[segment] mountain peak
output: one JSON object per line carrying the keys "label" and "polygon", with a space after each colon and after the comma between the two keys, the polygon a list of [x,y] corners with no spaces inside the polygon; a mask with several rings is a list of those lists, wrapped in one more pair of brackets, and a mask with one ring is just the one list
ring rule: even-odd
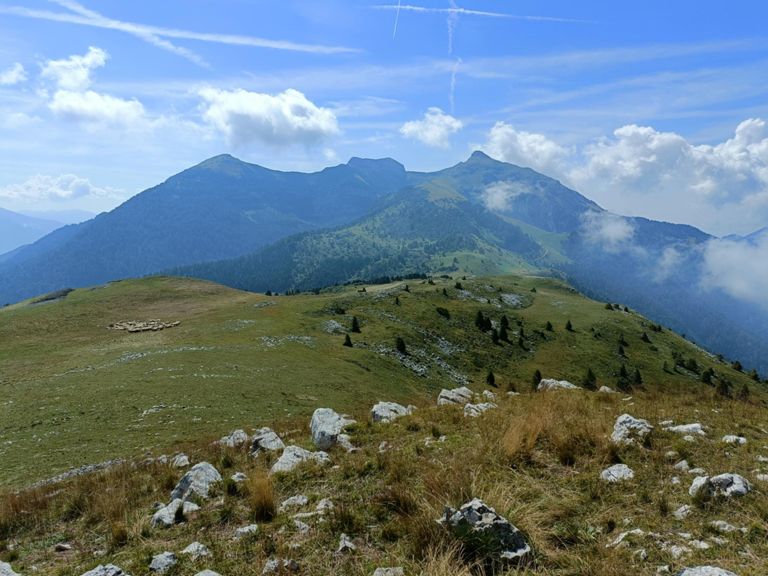
{"label": "mountain peak", "polygon": [[369,168],[373,167],[388,168],[393,168],[399,171],[405,171],[405,167],[397,161],[388,157],[376,159],[372,159],[357,157],[353,157],[348,161],[347,165],[354,168]]}
{"label": "mountain peak", "polygon": [[499,162],[494,159],[481,150],[474,150],[466,162]]}

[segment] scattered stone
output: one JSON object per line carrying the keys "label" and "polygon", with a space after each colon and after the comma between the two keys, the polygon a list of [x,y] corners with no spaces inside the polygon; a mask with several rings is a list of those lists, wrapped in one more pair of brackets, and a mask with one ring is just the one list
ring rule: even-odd
{"label": "scattered stone", "polygon": [[403,576],[405,575],[403,567],[396,567],[384,568],[380,567],[375,569],[373,576]]}
{"label": "scattered stone", "polygon": [[257,533],[259,528],[257,524],[251,524],[246,526],[239,528],[235,530],[234,539],[239,540],[246,536]]}
{"label": "scattered stone", "polygon": [[324,498],[319,501],[316,507],[316,511],[321,514],[334,509],[334,505],[332,501],[328,498]]}
{"label": "scattered stone", "polygon": [[93,569],[81,575],[82,576],[131,576],[120,568],[111,564],[106,565],[100,565]]}
{"label": "scattered stone", "polygon": [[237,483],[241,483],[246,481],[247,479],[247,475],[241,472],[237,472],[231,476],[230,479],[235,482]]}
{"label": "scattered stone", "polygon": [[695,467],[697,468],[692,468],[688,470],[688,474],[700,476],[706,475],[706,470],[700,467]]}
{"label": "scattered stone", "polygon": [[390,450],[392,448],[391,447],[390,443],[386,441],[382,441],[379,446],[378,448],[378,452],[380,453],[384,453]]}
{"label": "scattered stone", "polygon": [[356,551],[357,547],[348,536],[343,532],[340,537],[339,544],[337,550],[337,554],[341,554]]}
{"label": "scattered stone", "polygon": [[247,433],[242,429],[238,429],[233,431],[228,435],[221,438],[217,443],[220,445],[231,448],[235,448],[241,446],[245,444],[249,441],[249,437]]}
{"label": "scattered stone", "polygon": [[474,404],[468,403],[464,405],[464,417],[477,417],[486,411],[490,409],[497,408],[497,405],[491,402],[484,403]]}
{"label": "scattered stone", "polygon": [[710,521],[709,525],[712,529],[722,534],[727,533],[731,533],[739,531],[742,532],[746,532],[746,529],[742,528],[741,529],[722,520]]}
{"label": "scattered stone", "polygon": [[681,484],[681,481],[679,477],[678,476],[674,476],[670,479],[670,483],[673,485],[677,485]]}
{"label": "scattered stone", "polygon": [[743,477],[737,474],[727,473],[712,477],[704,476],[699,476],[695,478],[689,489],[689,495],[694,498],[705,500],[715,497],[721,497],[743,496],[751,491],[751,487],[748,481]]}
{"label": "scattered stone", "polygon": [[159,527],[168,528],[174,526],[179,519],[179,509],[181,509],[181,515],[183,519],[189,515],[200,510],[200,507],[195,503],[175,498],[169,504],[158,509],[153,515],[151,523],[152,527]]}
{"label": "scattered stone", "polygon": [[691,552],[691,549],[686,546],[674,544],[664,544],[662,547],[664,551],[668,552],[672,557],[673,559],[678,560],[684,555]]}
{"label": "scattered stone", "polygon": [[760,473],[756,474],[756,479],[761,482],[768,482],[768,474],[767,474]]}
{"label": "scattered stone", "polygon": [[179,321],[170,322],[165,322],[158,320],[150,320],[146,321],[123,321],[114,323],[109,325],[108,328],[114,330],[122,330],[133,333],[148,331],[157,331],[175,327],[180,325]]}
{"label": "scattered stone", "polygon": [[206,569],[198,573],[194,576],[221,576],[220,574],[209,569]]}
{"label": "scattered stone", "polygon": [[283,512],[289,509],[294,508],[298,508],[303,507],[307,505],[309,501],[308,497],[304,495],[296,495],[286,499],[282,501],[278,508],[279,512]]}
{"label": "scattered stone", "polygon": [[675,469],[679,471],[686,472],[690,470],[690,466],[687,460],[681,460],[674,465],[674,469]]}
{"label": "scattered stone", "polygon": [[676,519],[681,520],[685,519],[692,513],[693,509],[690,505],[683,505],[673,512],[672,514]]}
{"label": "scattered stone", "polygon": [[[72,550],[72,545],[68,543],[62,542],[58,543],[54,546],[54,551],[61,553],[67,552]],[[0,576],[2,573],[2,571],[0,571]]]}
{"label": "scattered stone", "polygon": [[192,467],[181,479],[177,485],[171,493],[171,499],[179,498],[185,500],[194,495],[204,499],[208,498],[209,489],[211,485],[222,480],[221,476],[217,470],[208,462],[201,462]]}
{"label": "scattered stone", "polygon": [[668,462],[672,462],[678,459],[680,455],[679,454],[678,452],[674,450],[670,450],[665,453],[665,458]]}
{"label": "scattered stone", "polygon": [[497,397],[497,395],[493,392],[489,390],[484,390],[482,394],[483,398],[488,402],[492,402],[496,401]]}
{"label": "scattered stone", "polygon": [[600,472],[600,478],[604,481],[613,483],[625,481],[634,478],[634,471],[625,464],[616,464]]}
{"label": "scattered stone", "polygon": [[539,383],[537,389],[539,391],[564,390],[570,390],[579,389],[581,388],[569,382],[564,380],[548,379],[542,379]]}
{"label": "scattered stone", "polygon": [[271,451],[276,451],[284,449],[285,445],[281,438],[271,429],[267,427],[263,427],[257,431],[252,438],[250,453],[255,456],[262,450]]}
{"label": "scattered stone", "polygon": [[190,461],[187,455],[182,453],[173,457],[171,461],[171,466],[178,468],[185,468],[190,466]]}
{"label": "scattered stone", "polygon": [[346,427],[355,422],[345,418],[329,408],[317,408],[313,414],[310,425],[313,441],[317,447],[323,450],[327,450],[337,443],[339,436]]}
{"label": "scattered stone", "polygon": [[308,533],[311,529],[309,525],[302,521],[298,519],[294,519],[293,522],[296,529],[298,533],[304,535]]}
{"label": "scattered stone", "polygon": [[647,435],[653,430],[653,426],[646,420],[637,418],[625,413],[618,417],[615,423],[611,439],[615,444],[625,445],[638,444],[642,445]]}
{"label": "scattered stone", "polygon": [[474,395],[470,389],[466,387],[460,387],[453,389],[442,389],[438,396],[437,403],[439,406],[446,405],[463,405],[471,402]]}
{"label": "scattered stone", "polygon": [[598,389],[599,394],[600,393],[615,394],[619,393],[618,392],[604,385]]}
{"label": "scattered stone", "polygon": [[[7,562],[0,561],[0,576],[21,576],[13,570],[10,564],[6,563]],[[121,572],[117,574],[122,574]]]}
{"label": "scattered stone", "polygon": [[300,566],[294,559],[281,559],[275,558],[267,561],[262,571],[262,574],[270,574],[286,572],[294,573],[299,571]]}
{"label": "scattered stone", "polygon": [[210,555],[209,549],[204,545],[196,541],[187,546],[181,553],[182,554],[190,556],[194,560],[195,560],[201,557],[206,557]]}
{"label": "scattered stone", "polygon": [[501,516],[492,508],[476,498],[465,504],[458,511],[446,506],[444,517],[439,522],[466,538],[471,538],[479,551],[483,553],[489,560],[517,563],[522,563],[529,559],[532,551],[521,532],[507,520]]}
{"label": "scattered stone", "polygon": [[744,445],[747,443],[747,439],[743,436],[731,435],[726,435],[722,437],[721,441],[727,444]]}
{"label": "scattered stone", "polygon": [[641,529],[637,528],[631,530],[620,533],[618,537],[605,546],[606,548],[621,547],[626,547],[628,544],[630,539],[633,539],[635,536],[640,537],[645,537],[645,532]]}
{"label": "scattered stone", "polygon": [[280,457],[271,468],[270,473],[273,474],[281,472],[290,472],[302,463],[309,460],[314,461],[320,464],[325,464],[330,463],[330,459],[327,453],[322,451],[312,452],[297,446],[287,446]]}
{"label": "scattered stone", "polygon": [[162,574],[166,572],[178,563],[175,554],[171,552],[164,552],[153,557],[149,567],[150,571]]}
{"label": "scattered stone", "polygon": [[709,566],[698,566],[700,567],[686,568],[679,572],[677,576],[738,576],[734,573],[717,567]]}
{"label": "scattered stone", "polygon": [[337,441],[338,445],[349,453],[351,453],[359,451],[359,448],[353,445],[351,441],[351,437],[347,434],[339,434]]}
{"label": "scattered stone", "polygon": [[691,424],[680,425],[674,426],[664,426],[664,429],[667,431],[679,434],[688,435],[694,435],[705,436],[705,430],[703,425],[699,423],[693,423]]}
{"label": "scattered stone", "polygon": [[371,417],[374,422],[382,422],[387,423],[403,416],[410,415],[415,409],[415,407],[411,406],[406,407],[394,402],[378,402],[371,410]]}

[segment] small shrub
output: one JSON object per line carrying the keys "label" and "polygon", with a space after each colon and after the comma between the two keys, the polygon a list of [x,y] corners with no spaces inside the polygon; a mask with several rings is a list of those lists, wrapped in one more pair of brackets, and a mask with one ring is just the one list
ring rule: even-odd
{"label": "small shrub", "polygon": [[451,318],[451,314],[450,313],[446,308],[442,307],[438,307],[437,306],[436,311],[438,314],[446,319],[450,319]]}
{"label": "small shrub", "polygon": [[247,499],[252,518],[258,521],[270,521],[276,516],[276,498],[272,481],[267,475],[256,475],[246,480]]}

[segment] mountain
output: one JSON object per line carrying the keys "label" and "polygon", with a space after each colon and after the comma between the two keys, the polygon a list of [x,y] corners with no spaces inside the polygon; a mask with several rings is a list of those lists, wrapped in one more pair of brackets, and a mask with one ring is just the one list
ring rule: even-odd
{"label": "mountain", "polygon": [[61,210],[55,210],[31,211],[27,210],[22,213],[32,217],[52,220],[64,224],[77,224],[93,218],[98,214],[86,210],[70,209],[63,209]]}
{"label": "mountain", "polygon": [[22,250],[0,264],[0,300],[7,302],[66,287],[79,287],[122,278],[146,275],[171,267],[239,256],[294,233],[342,224],[369,212],[385,194],[404,185],[406,176],[403,166],[392,160],[353,159],[348,163],[311,174],[280,172],[242,162],[226,154],[205,161],[132,198],[117,208]]}
{"label": "mountain", "polygon": [[29,216],[21,214],[0,208],[0,255],[3,255],[24,245],[34,242],[63,225],[61,222],[52,220]]}

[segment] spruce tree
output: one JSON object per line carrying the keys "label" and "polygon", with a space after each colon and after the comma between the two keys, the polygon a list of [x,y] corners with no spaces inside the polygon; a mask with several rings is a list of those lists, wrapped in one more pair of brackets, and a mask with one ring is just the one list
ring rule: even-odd
{"label": "spruce tree", "polygon": [[500,327],[508,329],[509,327],[509,321],[506,315],[502,315],[500,319]]}
{"label": "spruce tree", "polygon": [[633,385],[638,387],[643,385],[643,379],[639,369],[636,368],[634,372],[633,379]]}
{"label": "spruce tree", "polygon": [[550,332],[554,331],[552,323],[549,321],[547,321],[546,326],[546,330]]}
{"label": "spruce tree", "polygon": [[573,326],[571,320],[569,319],[566,324],[565,327],[566,331],[573,332]]}
{"label": "spruce tree", "polygon": [[398,296],[396,296],[395,301],[395,305],[399,306],[400,305],[400,301]]}
{"label": "spruce tree", "polygon": [[501,341],[508,342],[509,340],[508,335],[507,328],[502,324],[501,328],[499,332],[499,337]]}
{"label": "spruce tree", "polygon": [[489,370],[486,379],[486,384],[491,387],[497,387],[495,376],[492,370]]}
{"label": "spruce tree", "polygon": [[651,343],[650,339],[645,331],[644,331],[641,336],[641,340],[647,343]]}
{"label": "spruce tree", "polygon": [[537,369],[534,373],[531,380],[532,388],[535,392],[536,391],[538,386],[542,379],[542,375],[540,371],[540,370]]}
{"label": "spruce tree", "polygon": [[732,383],[724,376],[720,375],[718,378],[718,382],[716,388],[718,394],[724,397],[731,397]]}
{"label": "spruce tree", "polygon": [[500,338],[499,333],[496,328],[492,328],[491,337],[494,344],[499,344],[499,340]]}
{"label": "spruce tree", "polygon": [[482,311],[478,311],[476,317],[475,322],[475,326],[480,329],[483,330],[485,325],[485,319],[483,314]]}
{"label": "spruce tree", "polygon": [[345,339],[343,345],[343,346],[348,347],[353,347],[353,345],[350,337],[349,334],[347,334],[345,335]]}
{"label": "spruce tree", "polygon": [[582,380],[582,384],[583,388],[590,390],[594,390],[597,388],[596,383],[597,385],[597,380],[595,375],[591,368],[588,368],[587,372]]}
{"label": "spruce tree", "polygon": [[625,357],[625,352],[624,348],[622,344],[619,344],[618,347],[618,354],[623,357]]}
{"label": "spruce tree", "polygon": [[396,341],[396,350],[400,353],[404,355],[407,355],[407,351],[405,342],[404,342],[403,338],[397,336]]}

